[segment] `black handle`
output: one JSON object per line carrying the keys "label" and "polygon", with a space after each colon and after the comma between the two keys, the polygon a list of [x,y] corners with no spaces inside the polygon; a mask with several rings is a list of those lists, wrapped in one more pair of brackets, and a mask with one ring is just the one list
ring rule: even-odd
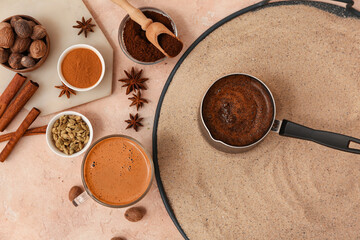
{"label": "black handle", "polygon": [[290,121],[284,119],[282,122],[279,133],[280,135],[290,137],[302,139],[312,141],[325,146],[347,152],[353,153],[360,154],[360,149],[349,148],[350,142],[354,142],[360,144],[360,139],[355,138],[348,136],[336,133],[318,130],[312,129]]}

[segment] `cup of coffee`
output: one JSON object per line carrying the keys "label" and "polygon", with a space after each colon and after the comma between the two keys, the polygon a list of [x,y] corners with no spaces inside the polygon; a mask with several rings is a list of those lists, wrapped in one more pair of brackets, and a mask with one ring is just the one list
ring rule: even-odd
{"label": "cup of coffee", "polygon": [[73,204],[77,206],[90,198],[103,205],[108,207],[117,208],[127,207],[136,203],[142,199],[150,189],[154,174],[154,169],[153,162],[150,156],[138,141],[130,137],[122,135],[110,135],[102,138],[95,142],[88,150],[84,157],[81,168],[81,175],[83,184],[85,191],[73,200]]}

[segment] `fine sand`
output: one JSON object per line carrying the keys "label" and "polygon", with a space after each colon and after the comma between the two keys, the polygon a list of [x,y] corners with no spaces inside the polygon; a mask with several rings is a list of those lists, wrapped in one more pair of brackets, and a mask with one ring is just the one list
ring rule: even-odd
{"label": "fine sand", "polygon": [[345,19],[312,7],[298,5],[267,8],[240,16],[216,30],[198,45],[186,59],[178,70],[166,94],[162,107],[158,129],[158,159],[161,177],[168,199],[181,226],[191,240],[238,239],[360,239],[360,156],[335,150],[310,142],[280,136],[271,132],[262,143],[249,152],[238,154],[226,154],[213,149],[201,135],[198,123],[200,101],[208,87],[219,77],[235,72],[244,72],[258,77],[272,90],[277,106],[277,119],[287,119],[314,128],[338,132],[360,138],[360,21],[355,19]]}

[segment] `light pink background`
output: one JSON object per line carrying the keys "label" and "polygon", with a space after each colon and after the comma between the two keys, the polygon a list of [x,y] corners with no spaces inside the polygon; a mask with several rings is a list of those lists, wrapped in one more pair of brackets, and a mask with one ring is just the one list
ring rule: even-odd
{"label": "light pink background", "polygon": [[[87,240],[110,239],[115,236],[121,236],[127,239],[149,240],[170,239],[174,240],[182,239],[167,213],[161,199],[155,181],[148,195],[137,205],[147,208],[147,214],[142,221],[135,223],[128,222],[123,215],[126,209],[112,209],[101,206],[91,200],[76,209],[68,199],[68,191],[74,185],[81,185],[80,168],[82,156],[72,159],[64,159],[53,154],[47,146],[44,135],[23,138],[5,163],[0,164],[0,240],[44,239],[49,240],[56,239],[82,239]],[[125,15],[124,11],[109,0],[84,0],[96,20],[113,46],[115,55],[114,70],[113,94],[109,97],[71,109],[87,115],[94,127],[94,140],[106,135],[117,133],[129,135],[139,140],[147,150],[152,151],[152,130],[156,106],[162,89],[170,72],[179,58],[169,59],[159,64],[152,66],[144,66],[135,64],[122,53],[118,43],[118,27],[120,22]],[[237,1],[233,0],[222,1],[214,0],[173,0],[169,1],[159,0],[135,0],[131,3],[138,7],[149,6],[161,9],[170,15],[174,20],[178,28],[179,36],[183,41],[186,48],[203,32],[213,24],[235,11],[256,2],[252,0]],[[124,120],[128,118],[129,113],[136,113],[135,108],[129,108],[129,99],[125,94],[125,90],[117,80],[124,77],[123,69],[130,70],[132,66],[144,69],[143,76],[151,79],[147,82],[148,90],[143,92],[143,96],[151,102],[138,112],[144,119],[144,127],[138,132],[131,130],[125,130],[126,126]],[[15,130],[26,114],[24,110],[9,127],[10,132]],[[53,115],[37,119],[33,126],[45,125]],[[360,1],[356,0],[356,7],[360,9]],[[3,142],[0,147],[4,146]]]}

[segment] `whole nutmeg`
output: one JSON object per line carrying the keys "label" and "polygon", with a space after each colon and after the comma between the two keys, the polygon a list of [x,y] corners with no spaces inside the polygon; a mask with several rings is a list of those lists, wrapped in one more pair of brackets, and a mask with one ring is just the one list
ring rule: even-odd
{"label": "whole nutmeg", "polygon": [[37,63],[35,61],[32,57],[28,56],[23,56],[21,60],[21,64],[22,66],[27,68],[32,67]]}
{"label": "whole nutmeg", "polygon": [[15,39],[15,37],[14,33],[10,24],[6,22],[1,22],[0,25],[0,47],[6,48],[10,48],[13,44]]}
{"label": "whole nutmeg", "polygon": [[20,19],[14,22],[14,28],[15,32],[19,37],[24,38],[30,37],[32,33],[32,29],[27,21],[23,19]]}
{"label": "whole nutmeg", "polygon": [[121,237],[114,237],[110,239],[113,240],[127,240]]}
{"label": "whole nutmeg", "polygon": [[14,24],[17,20],[22,19],[20,16],[15,16],[11,18],[10,23],[13,28],[14,26]]}
{"label": "whole nutmeg", "polygon": [[127,220],[132,222],[136,222],[141,220],[146,213],[146,210],[144,208],[140,207],[133,207],[128,209],[127,209],[124,215]]}
{"label": "whole nutmeg", "polygon": [[41,58],[46,54],[47,48],[46,44],[41,40],[36,40],[32,42],[29,49],[31,57],[37,59]]}
{"label": "whole nutmeg", "polygon": [[0,64],[7,62],[10,54],[8,50],[0,47]]}
{"label": "whole nutmeg", "polygon": [[69,194],[69,200],[72,201],[77,197],[83,192],[83,189],[81,187],[77,186],[74,186],[70,189]]}
{"label": "whole nutmeg", "polygon": [[28,20],[27,21],[28,23],[31,28],[32,28],[37,25],[34,21]]}
{"label": "whole nutmeg", "polygon": [[31,43],[31,39],[29,38],[24,38],[16,37],[15,41],[13,45],[10,49],[11,52],[16,53],[20,53],[24,52],[28,50]]}
{"label": "whole nutmeg", "polygon": [[41,25],[37,25],[33,27],[33,32],[31,36],[31,39],[36,40],[38,40],[44,38],[46,36],[46,32],[45,28]]}
{"label": "whole nutmeg", "polygon": [[11,53],[9,57],[8,62],[11,68],[12,67],[14,69],[19,69],[23,68],[22,63],[21,65],[21,60],[23,56],[22,54],[18,53]]}

